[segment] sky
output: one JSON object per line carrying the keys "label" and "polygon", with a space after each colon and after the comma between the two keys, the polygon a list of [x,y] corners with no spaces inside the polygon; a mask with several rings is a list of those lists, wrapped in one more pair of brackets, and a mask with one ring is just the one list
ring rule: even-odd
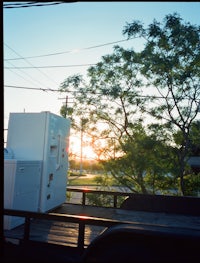
{"label": "sky", "polygon": [[[123,36],[122,31],[126,24],[136,20],[143,22],[144,26],[148,26],[155,19],[160,23],[166,15],[177,12],[185,22],[190,22],[191,24],[200,25],[200,2],[136,2],[132,1],[122,2],[79,2],[59,4],[16,8],[4,8],[9,4],[18,4],[27,2],[3,2],[4,6],[3,11],[3,38],[4,46],[3,50],[4,60],[4,129],[8,128],[9,113],[14,112],[34,112],[49,111],[60,116],[60,109],[65,101],[65,95],[58,92],[44,91],[44,89],[49,89],[58,90],[61,83],[68,77],[74,74],[81,74],[85,77],[90,64],[94,64],[100,61],[102,56],[113,53],[113,46],[117,44],[125,48],[133,48],[138,52],[142,47],[142,42],[137,39],[127,41],[125,36]],[[25,89],[21,87],[30,88]]]}

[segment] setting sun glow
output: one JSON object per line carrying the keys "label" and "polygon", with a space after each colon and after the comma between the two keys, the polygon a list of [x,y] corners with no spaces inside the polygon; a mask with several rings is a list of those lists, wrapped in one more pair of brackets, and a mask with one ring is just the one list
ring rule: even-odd
{"label": "setting sun glow", "polygon": [[69,153],[74,155],[76,159],[81,159],[81,155],[82,155],[82,159],[88,160],[92,160],[96,159],[97,156],[96,156],[95,152],[94,152],[92,147],[88,145],[87,146],[83,145],[85,144],[83,139],[82,148],[81,145],[81,140],[77,137],[75,137],[71,136],[70,139],[69,149]]}

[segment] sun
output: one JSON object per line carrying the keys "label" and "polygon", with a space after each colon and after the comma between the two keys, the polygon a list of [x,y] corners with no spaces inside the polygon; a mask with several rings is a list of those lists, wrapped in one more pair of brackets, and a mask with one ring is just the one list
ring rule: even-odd
{"label": "sun", "polygon": [[89,139],[87,138],[83,138],[82,146],[81,143],[81,139],[76,136],[70,136],[69,149],[69,151],[70,153],[75,155],[77,159],[82,159],[80,158],[87,160],[94,160],[98,157],[97,156],[94,151],[92,147],[88,145],[89,143]]}
{"label": "sun", "polygon": [[83,146],[83,150],[82,154],[84,159],[92,159],[90,160],[95,159],[96,159],[96,155],[93,150],[92,147],[88,146],[84,147]]}

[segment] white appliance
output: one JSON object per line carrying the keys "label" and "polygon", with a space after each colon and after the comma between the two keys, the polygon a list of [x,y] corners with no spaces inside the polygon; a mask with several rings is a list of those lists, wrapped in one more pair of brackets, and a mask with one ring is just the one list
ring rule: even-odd
{"label": "white appliance", "polygon": [[12,150],[13,149],[5,148],[4,149],[4,159],[14,159],[14,154]]}
{"label": "white appliance", "polygon": [[[4,208],[11,209],[23,210],[28,211],[37,211],[39,203],[39,192],[41,176],[41,172],[42,162],[40,161],[26,161],[9,158],[10,159],[4,159]],[[21,217],[8,216],[4,215],[4,228],[9,230],[21,224],[23,224],[25,219]],[[7,158],[7,155],[4,157]],[[6,152],[6,150],[3,151]]]}
{"label": "white appliance", "polygon": [[68,165],[68,150],[70,126],[70,120],[49,112],[42,112],[38,113],[10,113],[8,128],[7,143],[7,148],[11,148],[13,151],[16,159],[37,160],[42,160],[42,169],[40,187],[39,212],[46,212],[60,205],[65,202],[66,198],[67,175]]}

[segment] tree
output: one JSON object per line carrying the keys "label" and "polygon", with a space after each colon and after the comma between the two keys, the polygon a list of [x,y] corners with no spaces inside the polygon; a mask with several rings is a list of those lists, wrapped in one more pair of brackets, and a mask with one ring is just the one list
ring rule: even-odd
{"label": "tree", "polygon": [[[185,173],[186,175],[193,173],[196,174],[200,173],[200,122],[198,121],[194,122],[193,122],[190,128],[189,136],[188,151],[189,151],[187,160],[188,166],[186,170],[185,168]],[[181,131],[177,131],[173,136],[177,146],[178,146],[182,144],[184,139],[183,138]],[[187,176],[187,180],[188,180],[188,176]],[[200,192],[200,187],[199,190]]]}
{"label": "tree", "polygon": [[[120,185],[128,187],[132,192],[139,193],[148,194],[165,193],[172,189],[176,188],[172,175],[174,171],[173,159],[173,151],[172,147],[168,146],[162,138],[162,140],[154,133],[151,134],[149,130],[148,135],[147,133],[142,125],[139,123],[135,126],[134,133],[132,138],[128,137],[127,138],[122,146],[122,149],[124,153],[122,156],[116,159],[111,159],[105,162],[105,166],[107,170],[111,172],[113,176],[120,184]],[[157,126],[157,130],[163,128]],[[161,137],[164,138],[164,135]]]}
{"label": "tree", "polygon": [[[139,103],[141,106],[144,102],[139,96],[140,87],[142,86],[142,81],[140,77],[140,72],[137,53],[125,50],[115,45],[113,54],[104,56],[102,57],[102,61],[91,67],[88,70],[89,83],[86,83],[83,79],[81,75],[75,75],[68,78],[62,83],[60,89],[61,91],[70,92],[75,99],[74,110],[72,117],[72,122],[77,116],[81,119],[86,117],[89,121],[87,124],[87,132],[92,138],[92,146],[96,148],[99,158],[108,158],[116,154],[125,134],[130,137],[132,136],[132,129],[131,127],[137,119],[140,119],[141,115],[139,111]],[[109,145],[113,148],[102,150],[102,143],[99,144],[100,141],[106,141],[105,145]]]}
{"label": "tree", "polygon": [[[74,111],[71,119],[78,117],[82,120],[83,116],[88,119],[87,128],[87,134],[92,137],[92,145],[100,159],[115,159],[124,154],[123,145],[127,140],[131,141],[134,135],[135,123],[143,121],[140,110],[138,111],[145,101],[143,97],[141,97],[139,92],[141,89],[142,83],[139,66],[140,67],[138,54],[131,50],[125,50],[115,45],[113,54],[102,57],[102,62],[97,63],[97,65],[92,67],[88,70],[89,83],[86,83],[80,75],[75,75],[68,78],[61,84],[61,91],[71,92],[75,98]],[[138,184],[143,184],[142,179]],[[132,180],[129,184],[133,184]]]}
{"label": "tree", "polygon": [[180,178],[180,188],[183,195],[186,191],[184,183],[185,169],[189,152],[189,138],[191,125],[197,116],[199,110],[200,100],[200,27],[192,25],[189,23],[183,23],[179,15],[175,13],[174,14],[165,16],[163,25],[155,20],[145,29],[140,21],[134,21],[126,25],[122,33],[128,36],[128,38],[136,36],[146,39],[146,43],[144,48],[141,52],[141,72],[146,78],[148,83],[147,87],[155,86],[164,102],[164,103],[152,109],[146,109],[151,115],[158,119],[165,119],[174,133],[178,129],[181,133],[182,142],[177,152],[179,167],[177,177]]}
{"label": "tree", "polygon": [[191,126],[189,142],[190,156],[199,156],[200,158],[200,121],[195,121],[197,122],[193,122],[193,124]]}
{"label": "tree", "polygon": [[[171,186],[175,186],[179,182],[182,195],[186,194],[185,184],[187,160],[190,150],[189,143],[191,127],[197,116],[199,110],[200,88],[200,51],[200,27],[184,24],[176,13],[165,17],[163,26],[155,20],[146,30],[138,20],[125,26],[123,35],[142,37],[146,40],[145,48],[140,52],[136,52],[132,49],[127,50],[115,45],[113,54],[103,56],[101,61],[88,69],[87,83],[80,74],[69,77],[61,84],[61,91],[70,92],[75,100],[71,114],[72,124],[76,128],[77,119],[87,119],[85,131],[92,139],[92,145],[95,149],[100,159],[109,160],[108,164],[117,180],[122,180],[132,191],[156,193],[159,187],[164,191]],[[145,96],[143,92],[146,88],[150,90],[152,86],[156,88],[159,96]],[[146,114],[152,121],[151,127],[145,127],[145,118]],[[179,130],[182,138],[178,144],[174,136]],[[140,157],[136,159],[138,151]]]}

